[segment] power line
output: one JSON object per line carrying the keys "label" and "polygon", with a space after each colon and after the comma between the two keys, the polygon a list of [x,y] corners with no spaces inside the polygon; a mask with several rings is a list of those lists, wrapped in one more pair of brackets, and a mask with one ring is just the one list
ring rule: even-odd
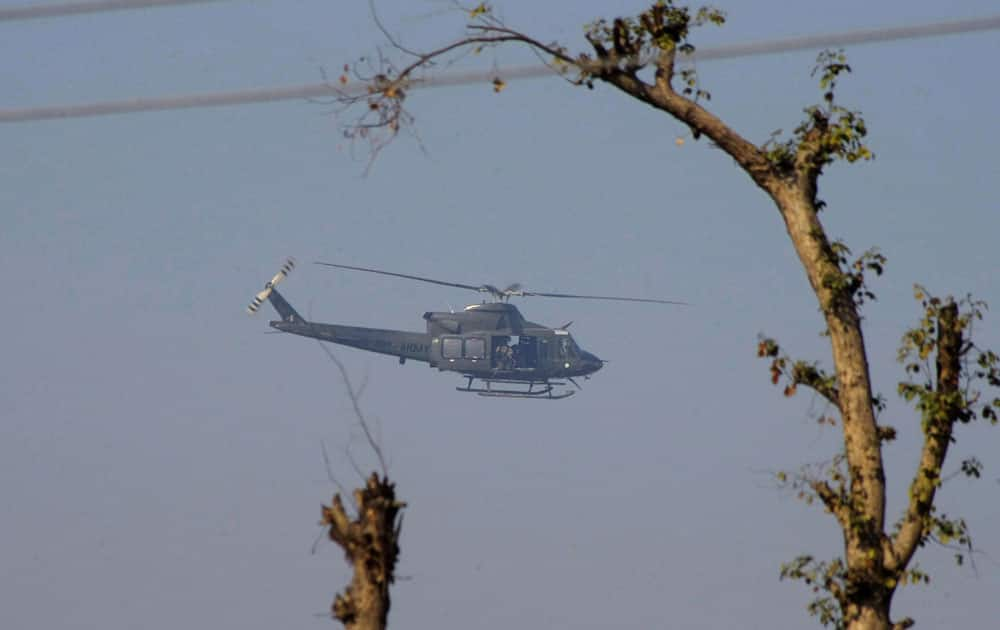
{"label": "power line", "polygon": [[723,46],[696,53],[696,58],[704,60],[752,56],[808,49],[822,49],[837,46],[856,45],[987,31],[1000,29],[1000,15],[995,16],[900,27],[857,30],[835,34],[806,36],[779,40],[738,45]]}
{"label": "power line", "polygon": [[93,13],[174,6],[217,2],[222,0],[99,0],[95,1],[64,2],[59,4],[33,5],[5,8],[0,8],[0,22],[61,17]]}
{"label": "power line", "polygon": [[107,101],[80,105],[36,107],[32,108],[0,110],[0,123],[23,122],[51,119],[89,117],[118,114],[212,107],[301,99],[328,97],[339,92],[331,84],[310,84],[297,86],[270,88],[153,98],[139,98],[116,101]]}
{"label": "power line", "polygon": [[[742,44],[727,45],[697,50],[691,57],[695,61],[720,60],[840,46],[859,45],[987,31],[1000,29],[1000,15],[990,17],[899,27],[857,30],[823,35],[814,35]],[[489,82],[498,74],[504,79],[533,78],[552,76],[553,72],[549,67],[542,65],[516,67],[499,72],[487,73],[480,72],[454,73],[428,79],[414,84],[423,87],[436,87]],[[0,123],[2,120],[2,110],[0,110]]]}
{"label": "power line", "polygon": [[[131,113],[247,104],[365,93],[364,85],[338,86],[327,83],[151,98],[141,98],[76,105],[50,106],[0,110],[0,123],[10,123]],[[700,50],[694,56],[696,60],[707,61],[849,45],[856,45],[986,31],[1000,29],[1000,15],[983,18],[900,27],[858,30],[832,34],[807,36],[760,42],[716,47]],[[516,67],[502,71],[455,73],[413,80],[407,88],[440,87],[489,82],[499,74],[506,79],[552,77],[554,71],[543,65]]]}

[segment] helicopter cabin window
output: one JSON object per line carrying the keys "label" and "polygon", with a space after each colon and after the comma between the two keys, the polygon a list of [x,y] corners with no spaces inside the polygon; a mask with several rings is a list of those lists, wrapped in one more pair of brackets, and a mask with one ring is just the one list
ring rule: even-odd
{"label": "helicopter cabin window", "polygon": [[442,357],[446,359],[457,359],[462,357],[462,339],[459,337],[442,337],[441,342],[441,347]]}
{"label": "helicopter cabin window", "polygon": [[484,338],[474,337],[465,339],[465,349],[464,358],[469,359],[477,360],[486,358],[486,343]]}

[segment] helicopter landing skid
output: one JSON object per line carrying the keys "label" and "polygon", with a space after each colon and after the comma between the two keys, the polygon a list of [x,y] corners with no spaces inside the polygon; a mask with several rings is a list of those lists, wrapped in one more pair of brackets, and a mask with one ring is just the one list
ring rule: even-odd
{"label": "helicopter landing skid", "polygon": [[[465,386],[455,387],[458,392],[476,393],[480,396],[495,397],[537,399],[556,400],[566,398],[575,394],[575,390],[556,391],[555,387],[564,386],[565,383],[552,381],[500,380],[483,379],[470,376],[465,376],[468,380]],[[526,388],[518,389],[502,388],[507,385],[526,385]],[[480,387],[473,387],[474,380],[481,380],[484,385]],[[499,389],[492,387],[496,384],[502,385]]]}

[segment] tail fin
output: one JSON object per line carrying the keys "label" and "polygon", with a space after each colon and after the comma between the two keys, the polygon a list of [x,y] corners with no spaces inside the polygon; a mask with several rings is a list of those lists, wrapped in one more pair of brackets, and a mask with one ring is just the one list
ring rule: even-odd
{"label": "tail fin", "polygon": [[290,322],[306,323],[305,319],[301,317],[298,313],[277,290],[272,289],[268,297],[268,299],[281,317],[283,321]]}

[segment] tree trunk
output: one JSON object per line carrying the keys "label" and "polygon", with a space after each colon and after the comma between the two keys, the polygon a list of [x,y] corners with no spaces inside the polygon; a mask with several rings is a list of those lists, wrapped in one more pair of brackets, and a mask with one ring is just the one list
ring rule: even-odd
{"label": "tree trunk", "polygon": [[322,506],[322,524],[329,525],[329,537],[344,550],[347,561],[354,567],[353,579],[342,594],[337,594],[332,607],[333,616],[344,624],[348,630],[382,630],[386,628],[390,602],[389,586],[394,582],[394,569],[399,553],[398,543],[401,525],[397,520],[399,510],[406,505],[395,499],[394,484],[372,472],[364,489],[354,490],[356,515],[353,519],[349,517],[338,494],[333,497],[332,506]]}
{"label": "tree trunk", "polygon": [[846,619],[846,630],[893,630],[893,625],[889,619],[889,605],[886,600],[885,602],[870,602],[858,607],[856,616]]}
{"label": "tree trunk", "polygon": [[[789,186],[770,191],[779,208],[791,240],[803,266],[827,323],[839,391],[838,405],[843,425],[846,455],[851,482],[852,509],[864,516],[864,527],[871,533],[883,531],[885,504],[885,481],[876,421],[872,404],[873,396],[860,318],[851,292],[841,287],[843,274],[817,215],[814,202],[802,186]],[[880,540],[864,540],[867,548],[880,548]]]}

